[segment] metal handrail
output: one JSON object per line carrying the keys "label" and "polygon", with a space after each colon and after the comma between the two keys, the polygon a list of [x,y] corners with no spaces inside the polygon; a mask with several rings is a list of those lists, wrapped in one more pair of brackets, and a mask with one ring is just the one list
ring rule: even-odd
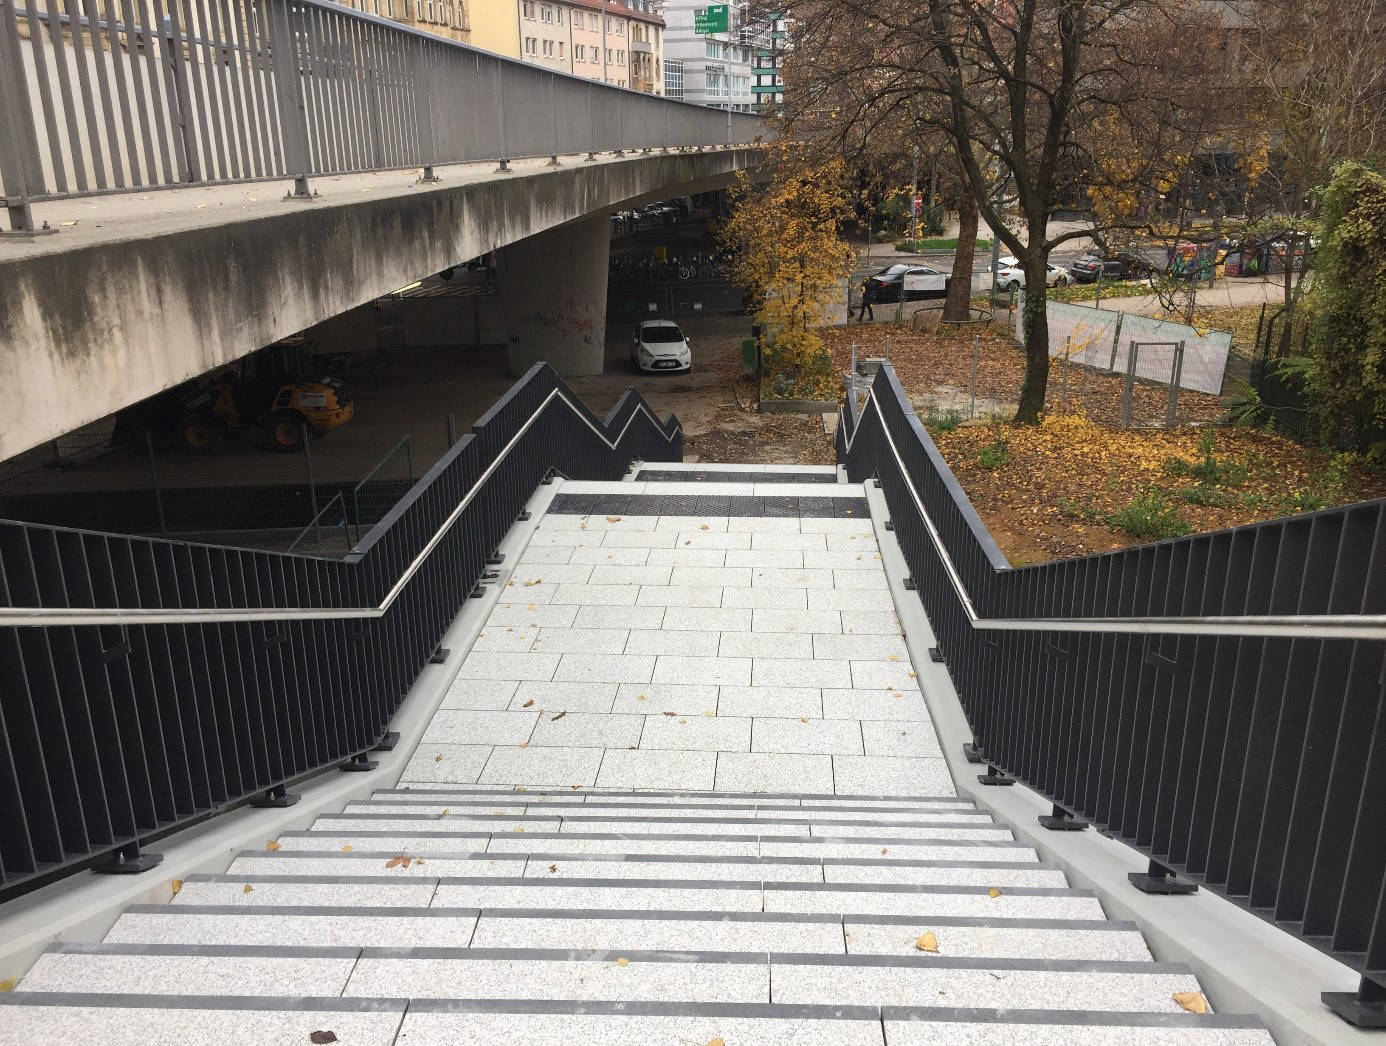
{"label": "metal handrail", "polygon": [[316,544],[320,539],[321,525],[319,521],[326,512],[336,503],[340,503],[343,517],[342,527],[346,541],[346,551],[350,552],[351,546],[349,535],[346,535],[346,507],[344,495],[340,490],[320,509],[300,532],[286,550],[286,554],[292,554],[310,531],[314,532]]}
{"label": "metal handrail", "polygon": [[354,619],[382,618],[490,477],[553,399],[559,398],[609,447],[614,450],[635,418],[643,413],[650,418],[667,442],[672,442],[682,428],[678,424],[667,434],[656,417],[643,402],[639,403],[614,440],[608,438],[561,388],[556,388],[548,394],[495,457],[408,565],[378,605],[371,607],[356,607],[193,609],[96,607],[86,608],[0,607],[0,626],[30,627],[51,626],[183,624],[210,624],[263,621]]}
{"label": "metal handrail", "polygon": [[[970,626],[977,630],[1013,631],[1253,636],[1304,638],[1386,639],[1386,615],[1304,615],[1188,616],[1104,618],[993,618],[980,615],[931,515],[926,508],[880,409],[873,386],[865,404],[873,407],[906,486]],[[843,439],[849,453],[860,428],[860,414],[850,436]],[[844,422],[839,408],[839,428]]]}
{"label": "metal handrail", "polygon": [[356,542],[361,540],[361,516],[359,496],[360,491],[395,454],[401,447],[405,447],[409,481],[412,485],[413,479],[411,433],[406,433],[353,488],[351,494],[356,536]]}

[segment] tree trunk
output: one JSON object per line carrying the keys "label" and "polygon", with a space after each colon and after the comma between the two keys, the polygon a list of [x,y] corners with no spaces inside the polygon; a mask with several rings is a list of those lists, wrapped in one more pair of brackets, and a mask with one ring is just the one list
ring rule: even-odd
{"label": "tree trunk", "polygon": [[970,302],[972,295],[972,279],[973,261],[978,229],[978,206],[970,191],[964,190],[958,197],[959,231],[954,261],[942,318],[946,320],[964,321],[970,318]]}
{"label": "tree trunk", "polygon": [[[1026,368],[1015,419],[1016,424],[1038,424],[1044,409],[1050,363],[1047,322],[1046,269],[1044,257],[1037,252],[1027,251],[1023,261],[1027,288],[1034,288],[1025,292],[1022,322]],[[1032,232],[1031,243],[1037,239]]]}

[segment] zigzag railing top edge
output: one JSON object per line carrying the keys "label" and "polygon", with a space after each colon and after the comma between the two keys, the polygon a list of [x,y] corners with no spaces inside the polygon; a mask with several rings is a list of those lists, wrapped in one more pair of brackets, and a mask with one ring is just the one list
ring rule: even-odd
{"label": "zigzag railing top edge", "polygon": [[[555,399],[561,401],[587,429],[613,450],[620,446],[637,417],[645,418],[664,441],[672,444],[682,430],[675,415],[663,423],[640,394],[630,389],[622,397],[607,424],[599,421],[547,364],[539,363],[502,397],[501,406],[511,403],[537,383],[548,387],[539,402],[504,444],[421,546],[377,604],[364,606],[176,608],[166,607],[117,607],[0,606],[0,627],[181,624],[379,618],[387,612],[463,512],[522,437]],[[348,569],[365,563],[371,548],[393,530],[438,478],[470,450],[475,450],[477,435],[486,431],[481,422],[468,434],[435,463],[372,530],[345,561],[222,546],[204,546],[158,538],[134,537],[0,519],[0,529],[6,526],[36,532],[119,539],[172,550],[202,548],[256,557],[275,557],[321,568]],[[624,406],[625,418],[615,435],[608,435]],[[498,416],[494,408],[485,415],[493,423]]]}
{"label": "zigzag railing top edge", "polygon": [[[1287,520],[1277,520],[1062,561],[1017,568],[1011,568],[912,409],[891,367],[883,365],[850,434],[840,435],[839,453],[849,465],[853,449],[873,415],[903,481],[904,493],[913,504],[971,627],[979,630],[1343,638],[1359,640],[1386,640],[1386,615],[1365,601],[1361,613],[1257,613],[1177,616],[1087,613],[1068,616],[1015,612],[1021,585],[1032,591],[1045,576],[1060,570],[1085,570],[1117,563],[1151,550],[1164,550],[1284,526]],[[914,474],[892,432],[890,413],[913,435],[946,496],[945,511],[954,510],[976,545],[950,548],[949,528],[931,512],[918,484],[931,478]],[[1290,520],[1342,518],[1365,507],[1380,513],[1379,529],[1386,526],[1386,499],[1297,517]],[[963,574],[982,556],[993,570],[982,582],[993,591],[982,593],[970,588]],[[985,610],[992,602],[1009,608],[1006,614],[990,614]],[[1366,590],[1363,601],[1374,598]]]}

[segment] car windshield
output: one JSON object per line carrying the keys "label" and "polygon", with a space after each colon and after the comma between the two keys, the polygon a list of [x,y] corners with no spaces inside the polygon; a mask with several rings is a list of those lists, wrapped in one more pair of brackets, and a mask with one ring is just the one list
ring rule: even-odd
{"label": "car windshield", "polygon": [[667,343],[675,343],[683,341],[683,336],[679,328],[674,325],[659,325],[644,328],[641,338],[643,342],[650,344]]}
{"label": "car windshield", "polygon": [[1019,266],[1019,262],[1017,258],[1012,256],[1005,256],[998,259],[998,265],[1002,268],[1010,268]]}
{"label": "car windshield", "polygon": [[910,266],[903,264],[897,264],[889,267],[876,274],[881,277],[892,277],[897,276],[909,271]]}

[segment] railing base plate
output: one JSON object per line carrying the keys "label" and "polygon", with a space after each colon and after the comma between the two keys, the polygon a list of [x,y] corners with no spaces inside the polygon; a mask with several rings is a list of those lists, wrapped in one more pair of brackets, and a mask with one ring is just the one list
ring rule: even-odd
{"label": "railing base plate", "polygon": [[1152,860],[1146,872],[1128,872],[1128,879],[1133,886],[1145,893],[1159,895],[1177,895],[1192,894],[1198,892],[1198,884],[1176,873]]}
{"label": "railing base plate", "polygon": [[43,227],[35,229],[0,229],[0,240],[9,239],[29,239],[58,233],[57,229],[49,226],[45,223]]}
{"label": "railing base plate", "polygon": [[1040,815],[1037,819],[1041,826],[1052,831],[1083,831],[1090,827],[1090,823],[1075,816],[1070,812],[1055,804],[1051,815]]}
{"label": "railing base plate", "polygon": [[977,775],[979,783],[989,786],[1013,786],[1016,782],[1016,778],[1010,776],[993,766],[989,766],[987,774]]}
{"label": "railing base plate", "polygon": [[378,767],[379,763],[377,760],[373,760],[366,758],[364,754],[360,754],[349,761],[341,764],[340,770],[344,772],[367,772],[373,770]]}
{"label": "railing base plate", "polygon": [[446,648],[440,646],[430,655],[429,664],[441,664],[445,663],[450,655],[450,648]]}
{"label": "railing base plate", "polygon": [[105,859],[93,864],[90,869],[97,874],[137,874],[151,869],[161,864],[164,858],[164,854],[139,851],[137,846],[113,853]]}
{"label": "railing base plate", "polygon": [[984,761],[976,745],[972,743],[964,743],[962,747],[964,756],[969,763],[980,764]]}
{"label": "railing base plate", "polygon": [[505,560],[505,554],[501,552],[497,551],[488,556],[484,562],[488,565],[500,565]]}
{"label": "railing base plate", "polygon": [[394,730],[386,733],[379,743],[375,747],[372,751],[382,751],[380,752],[392,751],[398,745],[400,738],[400,734]]}
{"label": "railing base plate", "polygon": [[945,659],[939,647],[930,647],[928,650],[928,654],[931,662],[938,663],[943,663]]}
{"label": "railing base plate", "polygon": [[1375,980],[1364,977],[1358,992],[1323,992],[1320,997],[1323,1004],[1346,1022],[1356,1027],[1368,1029],[1386,1029],[1386,987]]}
{"label": "railing base plate", "polygon": [[301,795],[296,793],[289,793],[282,788],[272,790],[257,798],[250,801],[249,806],[256,808],[286,808],[294,805],[301,800]]}

